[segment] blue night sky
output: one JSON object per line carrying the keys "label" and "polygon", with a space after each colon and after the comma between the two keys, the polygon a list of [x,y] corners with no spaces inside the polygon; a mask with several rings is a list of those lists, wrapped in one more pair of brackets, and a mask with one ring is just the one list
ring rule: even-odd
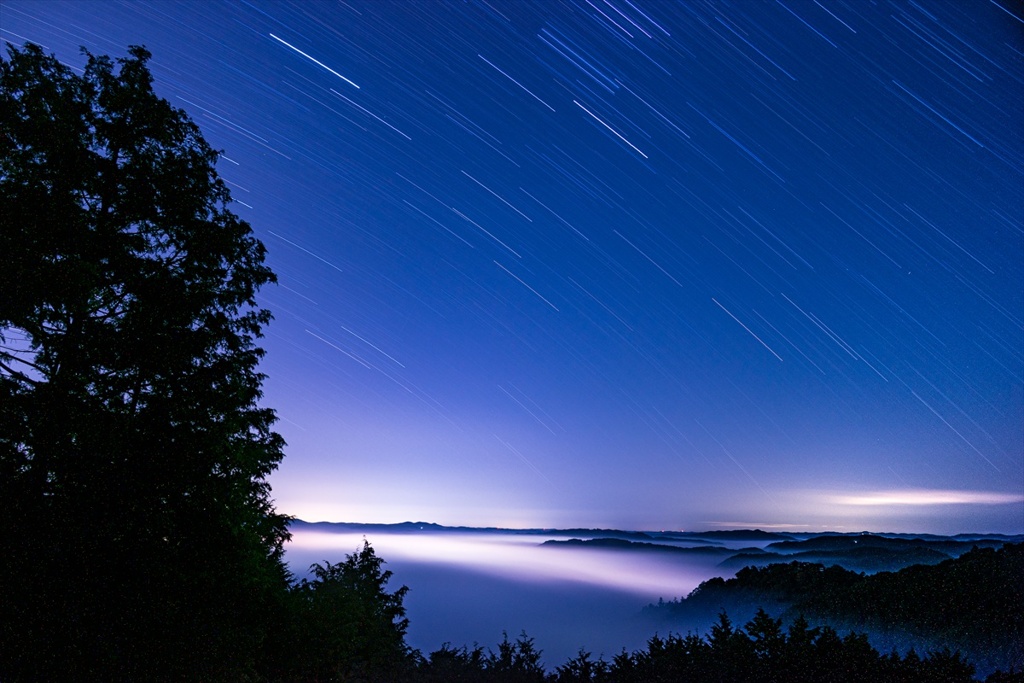
{"label": "blue night sky", "polygon": [[310,520],[396,522],[411,519],[463,525],[673,528],[792,525],[794,530],[1024,531],[1024,13],[1010,0],[745,0],[733,2],[618,0],[415,2],[65,2],[2,0],[0,37],[15,44],[36,41],[74,67],[84,63],[77,49],[122,56],[130,43],[149,47],[157,92],[188,112],[224,157],[218,165],[243,216],[266,245],[279,282],[260,294],[276,318],[265,335],[266,404],[277,409],[288,455],[271,480],[279,510]]}

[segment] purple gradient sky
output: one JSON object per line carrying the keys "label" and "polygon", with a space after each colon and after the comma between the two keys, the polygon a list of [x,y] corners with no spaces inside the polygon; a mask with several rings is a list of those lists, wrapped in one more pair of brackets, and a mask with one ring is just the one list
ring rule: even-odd
{"label": "purple gradient sky", "polygon": [[1006,0],[938,2],[653,2],[641,0],[418,2],[68,2],[1,0],[0,38],[38,42],[73,66],[82,64],[77,48],[121,56],[130,43],[149,47],[158,92],[190,113],[226,157],[219,165],[243,216],[266,244],[280,283],[260,296],[276,316],[265,340],[266,403],[278,411],[289,454],[272,481],[280,510],[311,520],[393,522],[412,519],[467,525],[668,528],[790,525],[798,529],[1024,532],[1024,17]]}

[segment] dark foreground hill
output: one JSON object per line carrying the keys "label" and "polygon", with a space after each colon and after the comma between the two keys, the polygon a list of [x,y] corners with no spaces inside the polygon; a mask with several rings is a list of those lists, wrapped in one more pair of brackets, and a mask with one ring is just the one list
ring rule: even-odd
{"label": "dark foreground hill", "polygon": [[998,548],[976,548],[958,557],[931,566],[915,565],[896,572],[883,572],[868,576],[835,566],[798,562],[744,568],[732,579],[715,578],[704,582],[685,599],[649,606],[647,614],[665,624],[685,628],[700,628],[722,609],[740,618],[761,607],[789,622],[803,614],[813,623],[827,623],[839,629],[869,632],[873,643],[884,649],[921,650],[947,648],[960,651],[984,673],[997,668],[1024,668],[1024,544],[1017,543]]}

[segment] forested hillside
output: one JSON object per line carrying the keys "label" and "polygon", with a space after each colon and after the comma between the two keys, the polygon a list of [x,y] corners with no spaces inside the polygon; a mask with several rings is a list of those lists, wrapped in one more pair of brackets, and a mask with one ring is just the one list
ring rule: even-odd
{"label": "forested hillside", "polygon": [[738,615],[749,614],[759,606],[789,621],[802,614],[815,623],[822,622],[871,634],[873,641],[887,647],[948,648],[962,651],[983,670],[1024,666],[1024,615],[1020,607],[1024,602],[1024,544],[1008,544],[999,549],[977,548],[959,557],[931,566],[917,565],[895,572],[865,575],[834,566],[796,562],[741,569],[733,579],[716,578],[704,582],[686,598],[649,607],[647,613],[667,625],[700,624],[722,608]]}

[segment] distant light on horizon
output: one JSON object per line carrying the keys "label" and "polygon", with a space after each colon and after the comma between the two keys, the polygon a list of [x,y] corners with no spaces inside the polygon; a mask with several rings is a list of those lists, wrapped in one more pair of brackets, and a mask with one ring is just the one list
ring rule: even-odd
{"label": "distant light on horizon", "polygon": [[1017,528],[991,521],[1014,516],[1016,505],[1020,516],[1024,514],[1024,494],[987,490],[926,489],[922,488],[829,490],[807,489],[779,491],[776,505],[768,507],[753,499],[738,503],[730,499],[716,505],[703,501],[703,508],[674,521],[671,513],[652,506],[646,510],[640,505],[629,515],[584,508],[574,509],[517,508],[513,501],[496,499],[490,508],[477,500],[461,506],[456,498],[449,501],[416,500],[411,488],[398,497],[410,501],[404,505],[390,502],[354,499],[331,505],[312,501],[285,510],[306,522],[333,522],[383,524],[426,522],[452,527],[491,527],[505,529],[531,529],[610,528],[640,531],[675,529],[702,531],[721,529],[758,529],[783,533],[871,531],[880,533],[897,531],[946,534],[986,532],[1021,533]]}

